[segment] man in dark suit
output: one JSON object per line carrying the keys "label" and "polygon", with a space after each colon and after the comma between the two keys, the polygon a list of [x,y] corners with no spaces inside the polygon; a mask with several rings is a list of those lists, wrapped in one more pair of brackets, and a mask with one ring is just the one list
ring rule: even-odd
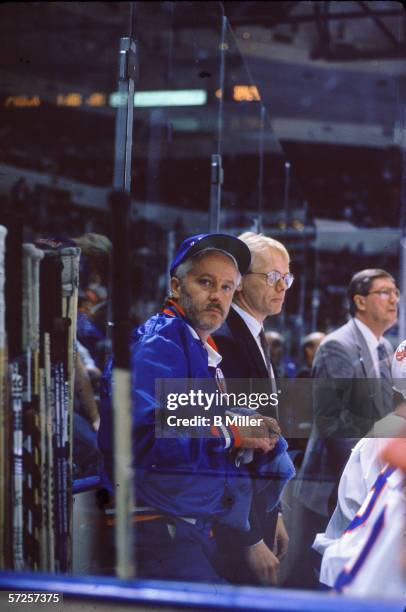
{"label": "man in dark suit", "polygon": [[[289,255],[285,247],[279,242],[259,234],[247,232],[238,237],[250,248],[252,261],[249,271],[243,278],[240,286],[235,293],[233,303],[226,321],[214,335],[214,340],[222,357],[221,368],[226,379],[247,379],[239,390],[246,393],[253,391],[275,392],[276,388],[274,374],[263,327],[264,321],[269,315],[277,314],[281,311],[287,290],[294,280],[289,268]],[[276,511],[266,514],[264,501],[260,495],[256,495],[250,518],[252,528],[244,542],[234,540],[236,549],[232,555],[234,562],[234,581],[247,583],[276,584],[279,560],[286,552],[289,540],[281,514]],[[231,535],[223,530],[217,537],[220,546],[228,548],[229,553]],[[276,554],[274,554],[274,544],[276,540]],[[230,380],[230,384],[236,383]]]}
{"label": "man in dark suit", "polygon": [[318,583],[316,569],[320,560],[311,548],[316,533],[324,530],[335,505],[339,478],[353,447],[358,440],[368,434],[375,422],[393,410],[390,371],[390,364],[393,351],[390,343],[382,335],[396,323],[399,292],[391,275],[382,269],[367,269],[354,275],[347,290],[351,317],[346,324],[325,337],[315,355],[312,375],[314,379],[314,423],[301,470],[297,478],[294,493],[297,500],[294,510],[294,523],[297,527],[295,542],[300,543],[290,553],[293,559],[288,558],[290,568],[287,586],[302,587],[316,587]]}

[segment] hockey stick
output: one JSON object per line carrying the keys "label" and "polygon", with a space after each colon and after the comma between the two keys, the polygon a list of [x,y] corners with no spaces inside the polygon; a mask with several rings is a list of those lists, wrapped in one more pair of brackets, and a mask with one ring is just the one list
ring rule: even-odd
{"label": "hockey stick", "polygon": [[71,569],[72,549],[72,442],[74,395],[74,372],[77,312],[79,281],[80,248],[62,248],[60,254],[63,266],[62,271],[62,316],[66,324],[66,331],[64,339],[64,349],[63,368],[59,372],[61,421],[58,440],[59,446],[59,467],[58,471],[60,487],[59,492],[60,496],[59,513],[59,536],[60,540],[59,553],[60,571],[67,571]]}
{"label": "hockey stick", "polygon": [[30,244],[23,244],[23,349],[26,356],[26,368],[27,382],[25,386],[23,410],[23,465],[24,487],[23,495],[24,515],[24,547],[26,566],[31,569],[38,570],[40,561],[40,544],[41,510],[40,505],[41,485],[40,433],[39,412],[39,271],[40,263],[44,256],[44,252]]}
{"label": "hockey stick", "polygon": [[6,558],[5,554],[6,544],[5,534],[6,526],[6,480],[5,475],[6,458],[7,454],[5,442],[5,415],[7,407],[6,394],[6,378],[7,366],[6,343],[5,312],[5,297],[4,293],[5,285],[5,242],[7,230],[4,226],[0,226],[0,569],[5,569],[6,565]]}
{"label": "hockey stick", "polygon": [[55,568],[55,490],[53,444],[55,404],[52,364],[53,359],[52,350],[54,343],[52,339],[54,331],[54,322],[61,319],[61,270],[62,266],[58,252],[46,250],[44,259],[41,265],[40,284],[40,325],[41,339],[40,362],[40,376],[41,380],[40,391],[41,461],[42,522],[41,529],[41,570],[54,572]]}
{"label": "hockey stick", "polygon": [[[9,515],[11,524],[7,527],[10,533],[8,558],[14,569],[23,569],[24,561],[23,538],[23,491],[22,468],[22,375],[23,370],[22,347],[22,267],[23,263],[22,252],[22,219],[16,215],[10,221],[8,229],[5,261],[6,279],[5,290],[6,304],[6,325],[9,360],[10,400],[9,408],[6,412],[6,431],[8,428],[9,459],[7,463],[11,469],[9,480],[10,487]],[[6,542],[6,551],[8,547]]]}
{"label": "hockey stick", "polygon": [[11,387],[11,398],[13,418],[13,442],[12,446],[13,460],[13,491],[12,538],[13,566],[16,571],[24,569],[23,525],[23,435],[22,402],[23,378],[19,372],[19,366],[16,360],[10,365]]}

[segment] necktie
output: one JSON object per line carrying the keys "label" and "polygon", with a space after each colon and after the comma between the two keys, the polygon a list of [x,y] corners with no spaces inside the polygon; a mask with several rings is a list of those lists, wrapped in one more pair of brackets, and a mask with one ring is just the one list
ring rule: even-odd
{"label": "necktie", "polygon": [[265,361],[268,372],[269,377],[271,378],[272,384],[272,388],[276,390],[275,380],[275,376],[273,370],[270,357],[270,349],[269,344],[266,338],[264,330],[262,329],[259,335],[261,346],[265,357]]}
{"label": "necktie", "polygon": [[[264,353],[266,365],[268,372],[269,377],[272,391],[273,395],[278,393],[278,391],[276,383],[275,376],[272,366],[270,356],[270,349],[269,344],[266,338],[264,330],[262,329],[259,335],[260,342]],[[275,417],[279,422],[279,414],[278,405],[276,405],[275,410]]]}
{"label": "necktie", "polygon": [[385,347],[383,343],[380,343],[377,348],[379,361],[379,368],[381,381],[381,385],[383,405],[384,410],[385,414],[393,411],[392,388],[392,379],[389,362],[389,356]]}
{"label": "necktie", "polygon": [[262,328],[259,337],[260,341],[263,352],[264,353],[265,361],[269,376],[271,376],[271,370],[270,349],[269,344],[266,338],[265,333],[263,329]]}

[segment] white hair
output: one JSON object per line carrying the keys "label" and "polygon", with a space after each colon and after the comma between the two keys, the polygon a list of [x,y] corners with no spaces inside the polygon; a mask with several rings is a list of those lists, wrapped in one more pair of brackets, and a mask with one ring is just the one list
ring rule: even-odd
{"label": "white hair", "polygon": [[301,344],[302,348],[303,347],[319,342],[319,343],[322,341],[326,334],[322,332],[316,331],[307,335],[302,339]]}
{"label": "white hair", "polygon": [[245,232],[237,237],[246,244],[250,250],[252,256],[251,265],[252,265],[256,255],[270,248],[279,252],[287,261],[289,264],[290,259],[288,251],[282,243],[272,238],[266,236],[262,234],[258,234],[253,232]]}

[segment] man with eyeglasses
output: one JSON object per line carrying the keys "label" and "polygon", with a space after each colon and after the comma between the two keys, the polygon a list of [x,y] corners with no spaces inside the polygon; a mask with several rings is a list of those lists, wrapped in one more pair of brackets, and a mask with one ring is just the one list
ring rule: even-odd
{"label": "man with eyeglasses", "polygon": [[[245,232],[238,237],[249,247],[251,254],[251,265],[234,295],[232,306],[225,322],[213,335],[222,358],[222,370],[226,379],[237,385],[234,379],[242,379],[240,391],[276,391],[274,371],[270,359],[270,349],[265,337],[264,322],[268,316],[280,313],[285,299],[286,293],[293,283],[293,276],[289,269],[290,257],[283,244],[269,237],[251,232]],[[282,516],[277,510],[270,513],[266,512],[264,500],[257,494],[252,508],[250,518],[252,528],[243,540],[225,528],[217,531],[217,540],[225,551],[228,567],[232,573],[231,581],[247,584],[277,584],[279,561],[286,553],[289,539],[284,524]]]}
{"label": "man with eyeglasses", "polygon": [[323,532],[336,503],[339,478],[355,444],[371,430],[374,423],[393,411],[390,367],[393,351],[390,343],[382,335],[396,323],[398,302],[400,295],[393,277],[383,269],[367,269],[355,274],[351,280],[347,290],[351,319],[340,328],[326,336],[316,353],[313,365],[314,391],[314,423],[302,466],[295,485],[295,495],[298,499],[297,512],[298,537],[302,542],[301,554],[296,559],[290,570],[288,586],[301,587],[316,587],[318,582],[315,570],[319,563],[319,557],[309,549],[316,533]]}
{"label": "man with eyeglasses", "polygon": [[[275,488],[268,487],[268,503],[277,504],[282,483],[293,476],[294,469],[286,452],[286,445],[274,420],[253,413],[252,418],[248,407],[218,404],[224,380],[220,367],[221,357],[210,334],[225,321],[236,288],[250,264],[250,251],[243,242],[228,234],[198,234],[185,239],[176,253],[170,268],[170,293],[161,312],[154,315],[132,332],[131,339],[133,442],[134,464],[136,468],[135,487],[137,505],[132,514],[136,525],[136,555],[138,576],[158,579],[189,580],[213,583],[224,582],[216,560],[216,549],[211,530],[217,522],[232,525],[233,530],[243,536],[249,525],[249,512],[251,504],[251,474],[279,473],[280,488],[275,496]],[[102,405],[99,444],[105,455],[106,486],[114,496],[111,438],[111,410],[107,394]],[[107,518],[114,522],[114,511],[107,507]],[[227,417],[247,417],[230,423]],[[111,361],[105,374],[108,383]],[[106,393],[112,394],[111,384]]]}

